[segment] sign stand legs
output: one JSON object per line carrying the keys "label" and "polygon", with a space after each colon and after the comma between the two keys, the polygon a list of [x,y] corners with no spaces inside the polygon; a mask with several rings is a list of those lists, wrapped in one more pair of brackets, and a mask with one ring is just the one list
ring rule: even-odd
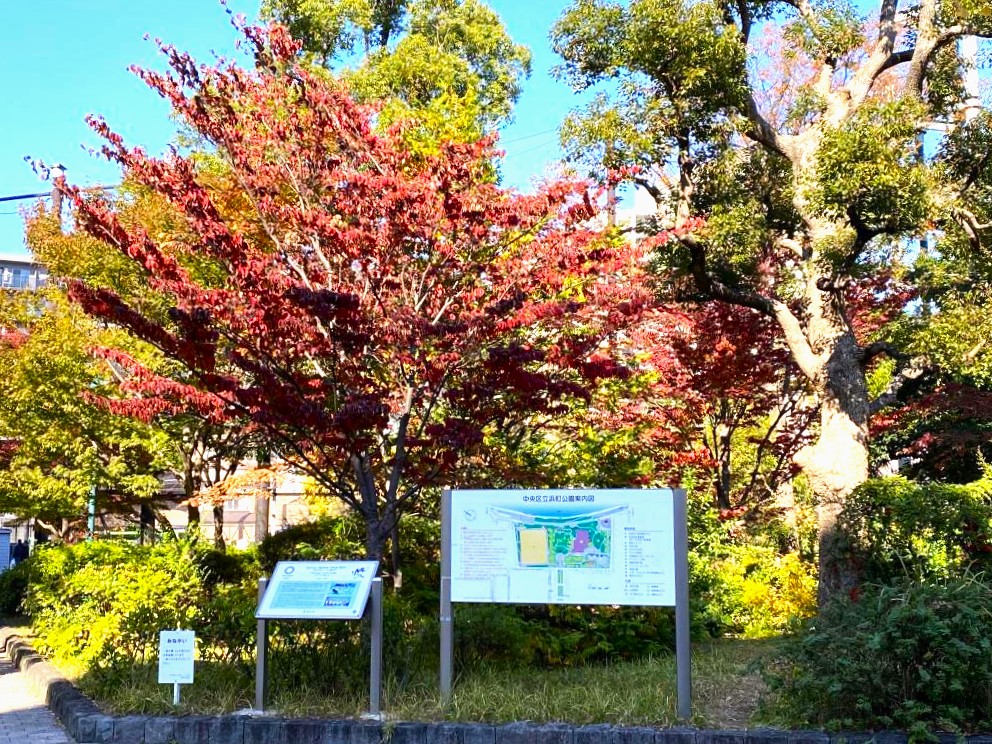
{"label": "sign stand legs", "polygon": [[451,490],[446,488],[442,490],[441,507],[441,572],[439,621],[440,631],[440,692],[443,704],[447,704],[451,698],[453,657],[453,624],[451,592]]}
{"label": "sign stand legs", "polygon": [[173,696],[173,706],[178,707],[180,703],[180,683],[174,683]]}
{"label": "sign stand legs", "polygon": [[383,590],[382,579],[378,577],[372,580],[370,594],[371,656],[370,667],[370,713],[372,717],[379,717],[381,710],[382,671],[383,603]]}
{"label": "sign stand legs", "polygon": [[[256,711],[263,712],[268,689],[268,649],[267,620],[258,618],[257,623],[256,656],[255,692],[255,702],[254,707]],[[263,577],[258,580],[258,601],[260,605],[267,586],[267,579]]]}
{"label": "sign stand legs", "polygon": [[687,722],[691,717],[691,669],[688,564],[687,505],[686,490],[677,489],[673,492],[674,510],[675,584],[676,603],[675,607],[676,633],[677,716]]}

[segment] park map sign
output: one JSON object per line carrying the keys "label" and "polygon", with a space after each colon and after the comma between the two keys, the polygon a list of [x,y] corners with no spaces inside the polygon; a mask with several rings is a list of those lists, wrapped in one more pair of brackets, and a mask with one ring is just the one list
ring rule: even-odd
{"label": "park map sign", "polygon": [[666,489],[561,490],[456,490],[451,492],[451,602],[474,602],[675,606],[675,540],[673,491]]}

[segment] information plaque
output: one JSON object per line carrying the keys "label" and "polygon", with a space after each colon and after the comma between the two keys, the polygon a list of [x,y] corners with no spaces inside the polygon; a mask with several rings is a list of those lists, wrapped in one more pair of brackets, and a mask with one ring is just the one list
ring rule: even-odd
{"label": "information plaque", "polygon": [[267,584],[265,592],[256,612],[257,619],[334,619],[353,620],[363,616],[373,580],[377,573],[378,561],[282,561],[277,564]]}
{"label": "information plaque", "polygon": [[169,630],[160,632],[160,641],[158,675],[158,683],[163,684],[192,684],[194,680],[194,665],[195,633],[191,630]]}
{"label": "information plaque", "polygon": [[451,491],[451,602],[473,602],[675,606],[675,556],[673,492],[667,489],[461,490]]}

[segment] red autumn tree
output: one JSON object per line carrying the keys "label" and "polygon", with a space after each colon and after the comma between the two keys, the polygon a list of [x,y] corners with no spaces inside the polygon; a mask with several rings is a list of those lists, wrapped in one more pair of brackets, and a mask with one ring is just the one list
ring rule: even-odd
{"label": "red autumn tree", "polygon": [[[668,333],[671,346],[684,371],[686,389],[694,398],[694,420],[699,428],[713,467],[717,507],[724,511],[753,510],[769,500],[796,472],[791,459],[808,438],[813,409],[808,403],[808,394],[776,328],[768,319],[749,309],[713,304],[687,309],[682,323],[672,326]],[[753,448],[752,461],[742,466],[732,461],[738,437],[746,433]]]}
{"label": "red autumn tree", "polygon": [[634,248],[591,230],[592,202],[582,184],[552,183],[534,196],[518,195],[493,183],[492,141],[444,145],[437,156],[414,155],[404,146],[401,128],[376,131],[376,109],[356,104],[342,86],[297,63],[299,47],[281,26],[244,29],[256,62],[251,70],[226,61],[210,68],[165,45],[171,73],[137,72],[213,151],[209,179],[200,158],[174,153],[160,160],[130,148],[99,119],[92,125],[106,140],[103,153],[120,164],[128,180],[165,198],[180,217],[182,230],[153,233],[121,217],[120,205],[70,189],[80,229],[106,242],[141,266],[167,314],[147,312],[110,288],[75,282],[71,294],[88,312],[127,329],[178,363],[181,372],[165,376],[116,351],[104,352],[130,371],[136,409],[196,409],[211,419],[239,419],[265,433],[274,450],[360,514],[366,524],[368,555],[378,558],[400,516],[426,487],[457,481],[460,464],[483,445],[486,431],[537,415],[559,416],[587,397],[599,379],[626,374],[625,363],[602,352],[601,342],[635,320],[651,301]]}

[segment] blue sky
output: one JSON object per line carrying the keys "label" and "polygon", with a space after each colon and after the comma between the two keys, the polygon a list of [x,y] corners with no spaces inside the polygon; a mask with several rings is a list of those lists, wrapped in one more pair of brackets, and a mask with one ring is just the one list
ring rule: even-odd
{"label": "blue sky", "polygon": [[[88,113],[99,114],[131,144],[143,146],[152,153],[160,152],[174,135],[167,106],[128,70],[130,64],[159,68],[164,66],[153,42],[142,39],[146,33],[192,52],[198,59],[210,61],[212,51],[231,56],[236,35],[219,0],[90,0],[24,0],[6,3],[0,31],[0,66],[4,136],[0,138],[0,197],[49,190],[22,159],[26,156],[65,164],[70,181],[84,185],[117,183],[118,170],[87,150],[100,144],[83,120]],[[501,133],[507,155],[503,168],[506,184],[523,189],[558,156],[557,127],[575,100],[566,86],[551,79],[550,69],[557,61],[547,42],[549,28],[569,2],[562,0],[489,0],[488,4],[501,14],[513,39],[530,47],[534,57],[533,72],[518,103],[515,121]],[[31,202],[0,202],[0,254],[24,255],[22,222],[18,210]],[[228,9],[255,18],[259,0],[229,0]]]}

